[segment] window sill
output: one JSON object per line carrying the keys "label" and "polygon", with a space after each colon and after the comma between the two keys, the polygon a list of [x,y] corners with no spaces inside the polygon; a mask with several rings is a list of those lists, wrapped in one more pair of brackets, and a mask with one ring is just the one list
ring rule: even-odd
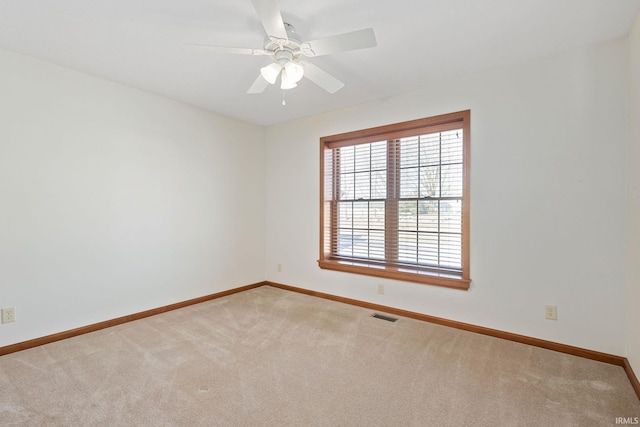
{"label": "window sill", "polygon": [[352,273],[380,277],[391,279],[445,287],[464,290],[468,290],[470,285],[471,280],[462,277],[462,274],[448,273],[441,273],[406,267],[395,267],[359,262],[339,260],[318,260],[319,268]]}

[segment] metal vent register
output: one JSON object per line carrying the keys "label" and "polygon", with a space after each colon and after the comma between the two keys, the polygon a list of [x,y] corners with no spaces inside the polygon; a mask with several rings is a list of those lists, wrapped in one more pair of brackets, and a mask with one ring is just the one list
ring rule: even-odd
{"label": "metal vent register", "polygon": [[394,322],[398,320],[398,318],[396,318],[380,314],[376,313],[371,316],[378,319],[386,320],[384,321]]}

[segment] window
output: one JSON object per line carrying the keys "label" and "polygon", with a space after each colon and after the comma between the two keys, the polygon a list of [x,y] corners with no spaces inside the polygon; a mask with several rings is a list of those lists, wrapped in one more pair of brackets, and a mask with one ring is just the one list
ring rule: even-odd
{"label": "window", "polygon": [[469,135],[470,110],[321,138],[321,222],[319,266],[322,268],[463,289],[468,289],[470,281],[469,270]]}

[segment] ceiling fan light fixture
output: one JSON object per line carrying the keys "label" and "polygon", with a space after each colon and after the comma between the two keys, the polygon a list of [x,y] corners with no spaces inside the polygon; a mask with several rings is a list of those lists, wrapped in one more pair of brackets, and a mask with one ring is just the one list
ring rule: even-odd
{"label": "ceiling fan light fixture", "polygon": [[286,71],[288,79],[296,83],[301,80],[304,74],[304,68],[300,65],[291,61],[290,61],[285,64],[284,68]]}
{"label": "ceiling fan light fixture", "polygon": [[285,67],[282,71],[281,76],[281,89],[285,90],[287,89],[291,89],[297,87],[297,81],[289,75],[286,68]]}
{"label": "ceiling fan light fixture", "polygon": [[263,78],[270,84],[274,84],[282,68],[278,63],[272,63],[267,66],[262,67],[260,71]]}

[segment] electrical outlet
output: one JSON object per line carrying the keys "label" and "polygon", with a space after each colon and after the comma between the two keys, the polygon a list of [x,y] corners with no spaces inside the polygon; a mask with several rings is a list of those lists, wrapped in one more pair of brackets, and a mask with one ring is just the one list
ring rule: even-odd
{"label": "electrical outlet", "polygon": [[3,324],[6,323],[14,322],[15,320],[15,309],[12,307],[8,308],[3,308],[1,311],[1,319]]}
{"label": "electrical outlet", "polygon": [[277,266],[277,272],[282,272],[282,264],[278,263]]}
{"label": "electrical outlet", "polygon": [[557,306],[553,305],[546,305],[545,308],[545,319],[552,320],[557,320]]}
{"label": "electrical outlet", "polygon": [[384,294],[384,284],[378,284],[377,287],[377,293],[380,294]]}

